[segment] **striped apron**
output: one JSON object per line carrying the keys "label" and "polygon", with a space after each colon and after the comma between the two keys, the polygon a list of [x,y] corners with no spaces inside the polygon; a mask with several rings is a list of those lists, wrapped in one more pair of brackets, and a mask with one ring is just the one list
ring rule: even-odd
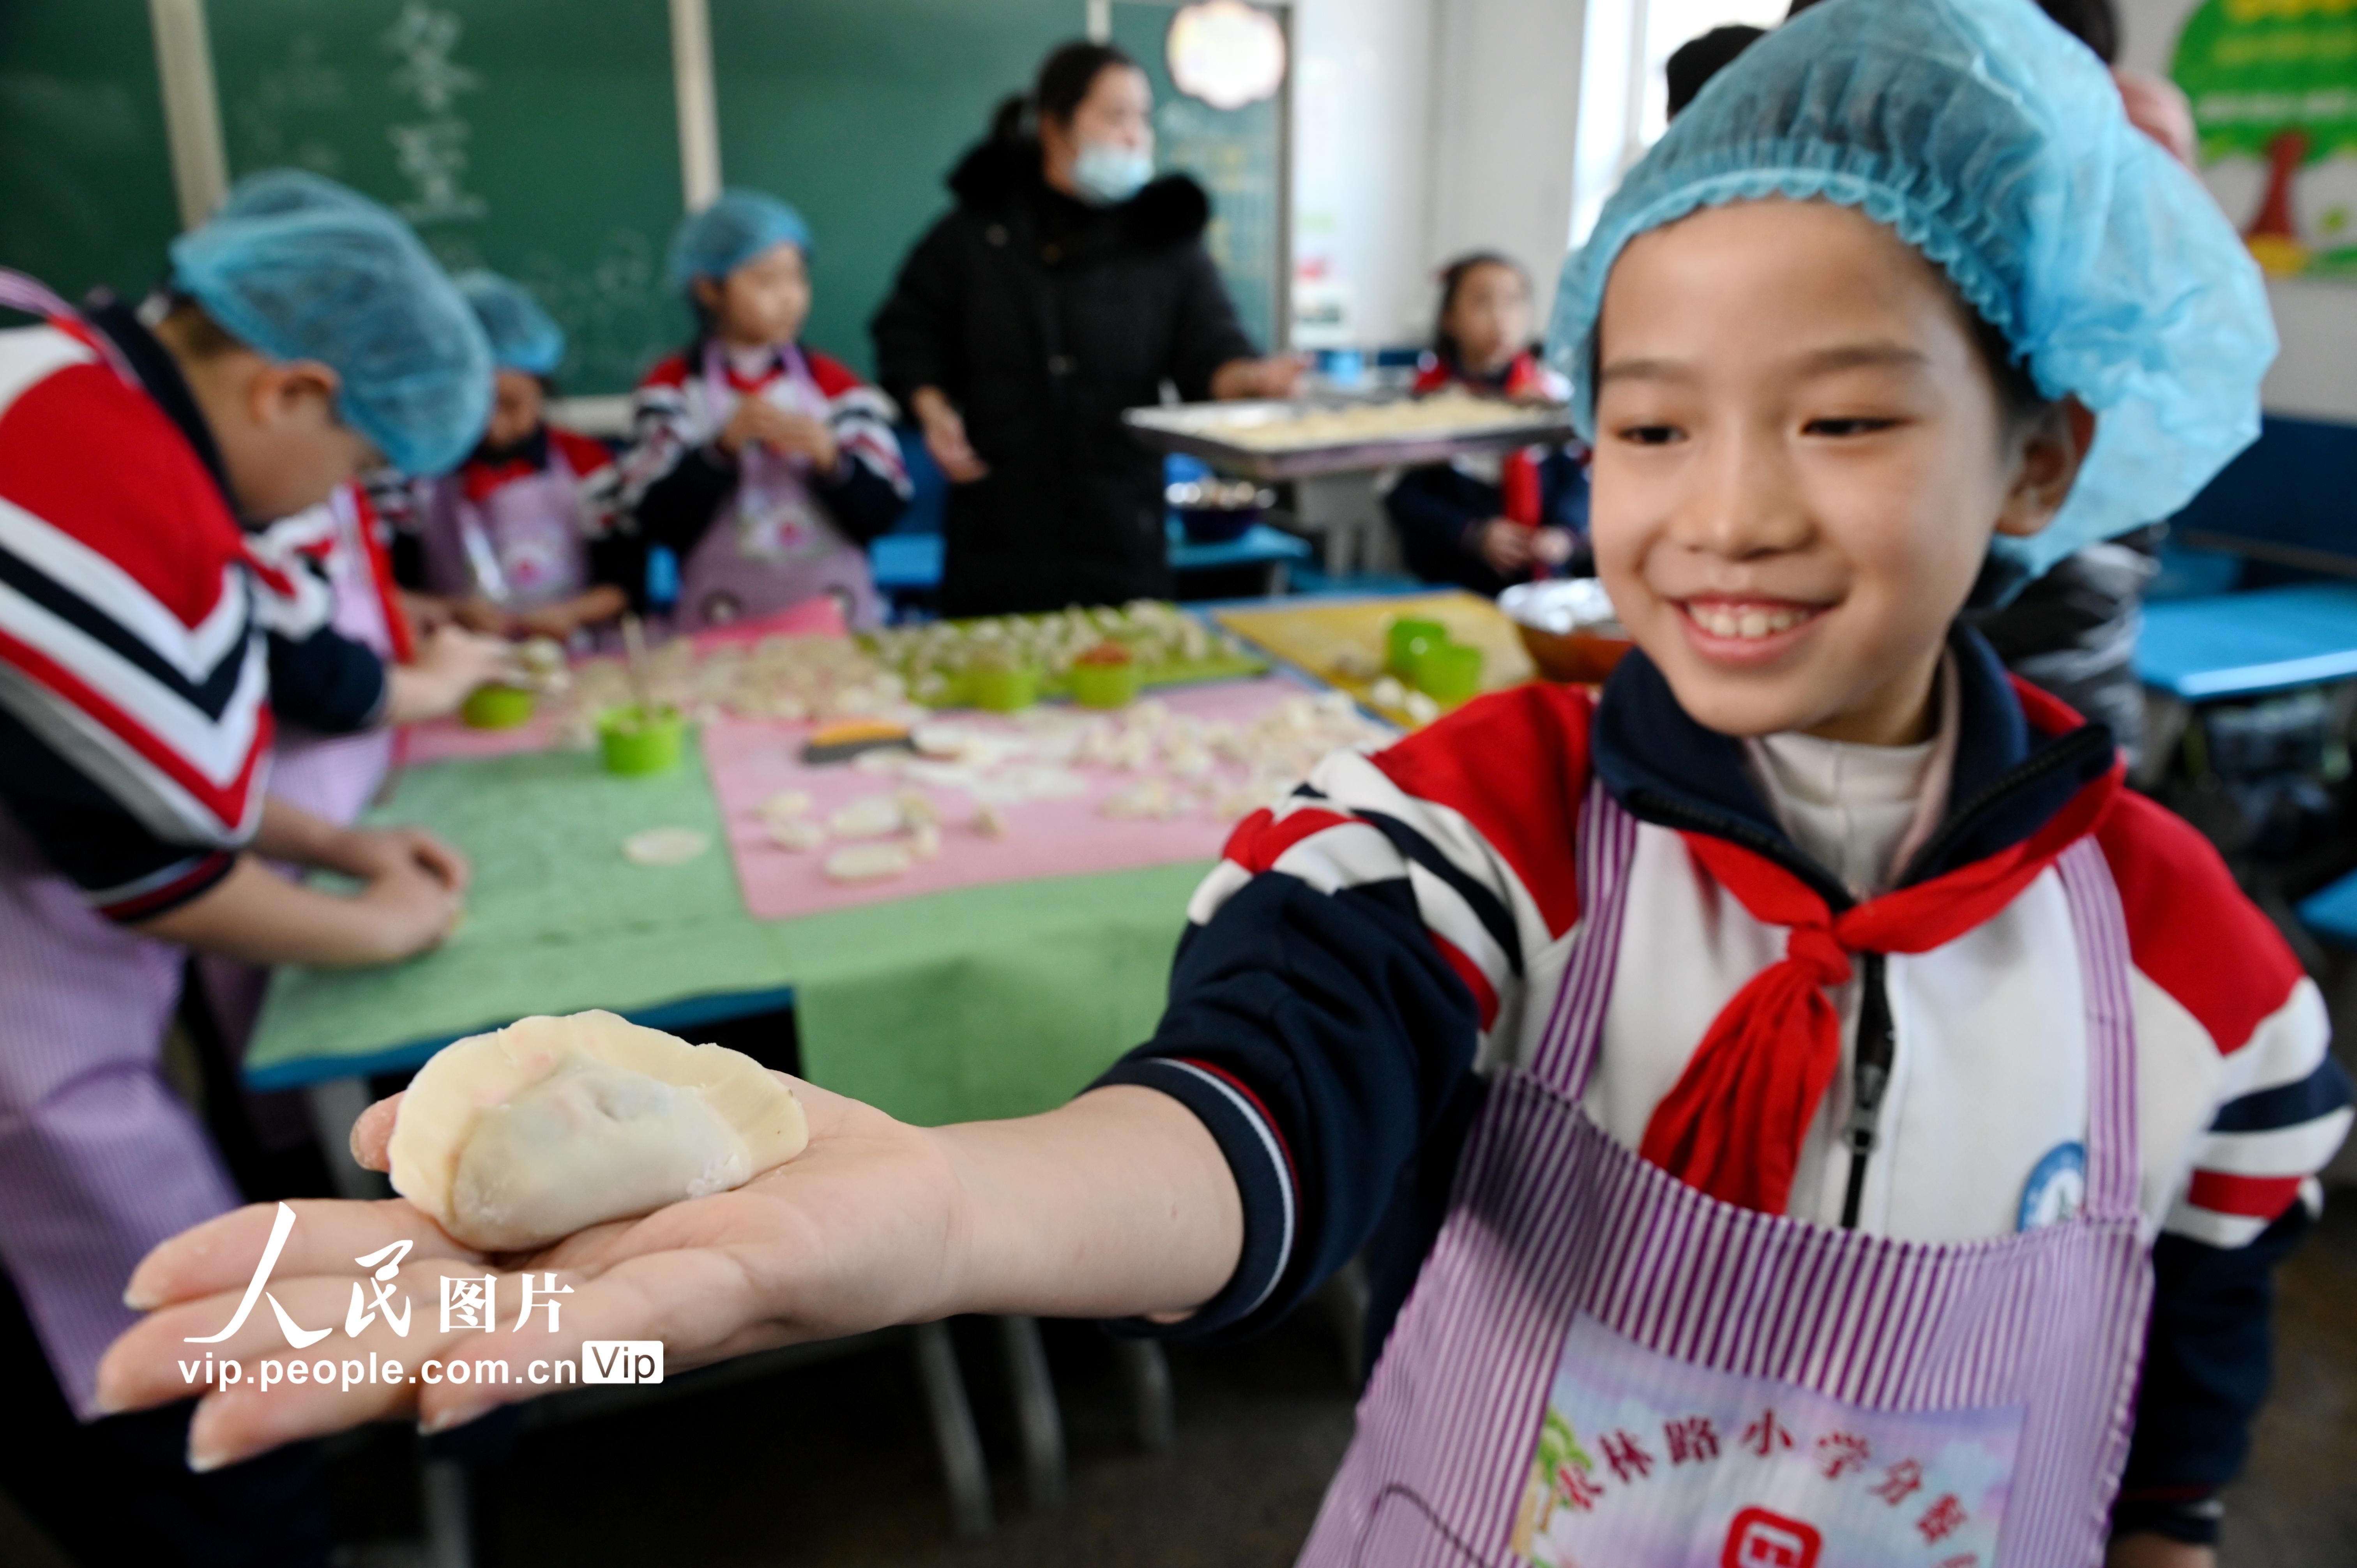
{"label": "striped apron", "polygon": [[2094,841],[2083,839],[2056,863],[2077,933],[2086,1009],[2090,1089],[2086,1203],[2076,1216],[2018,1234],[1959,1243],[1910,1242],[1740,1209],[1687,1187],[1615,1142],[1579,1108],[1603,1031],[1635,837],[1634,822],[1597,786],[1581,812],[1580,909],[1561,988],[1534,1059],[1497,1079],[1464,1149],[1448,1219],[1360,1406],[1357,1433],[1300,1561],[1305,1566],[1530,1564],[1542,1568],[2041,1568],[2098,1564],[2126,1447],[2151,1284],[2138,1206],[2127,944],[2116,893]]}

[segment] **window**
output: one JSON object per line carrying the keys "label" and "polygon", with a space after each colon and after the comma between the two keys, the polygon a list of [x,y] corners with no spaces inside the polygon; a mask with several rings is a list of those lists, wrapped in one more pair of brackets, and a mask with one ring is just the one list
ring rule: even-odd
{"label": "window", "polygon": [[1586,23],[1573,187],[1572,243],[1583,243],[1610,190],[1666,125],[1665,61],[1680,45],[1717,27],[1735,23],[1770,28],[1783,18],[1790,0],[1589,0]]}

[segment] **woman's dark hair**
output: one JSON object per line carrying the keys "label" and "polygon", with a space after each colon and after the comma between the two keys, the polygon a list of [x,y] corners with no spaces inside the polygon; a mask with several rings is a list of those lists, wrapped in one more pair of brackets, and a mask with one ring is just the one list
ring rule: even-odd
{"label": "woman's dark hair", "polygon": [[1002,142],[1019,140],[1035,128],[1039,120],[1046,117],[1067,124],[1107,68],[1138,69],[1135,59],[1115,45],[1075,39],[1057,47],[1043,59],[1030,91],[1005,98],[993,114],[991,139]]}
{"label": "woman's dark hair", "polygon": [[1518,262],[1501,252],[1485,250],[1464,253],[1447,263],[1439,274],[1441,286],[1432,337],[1433,350],[1446,365],[1455,369],[1461,362],[1458,347],[1448,330],[1447,322],[1463,284],[1475,272],[1485,266],[1501,267],[1513,273],[1523,281],[1526,294],[1530,285],[1528,274]]}
{"label": "woman's dark hair", "polygon": [[[2119,22],[2113,0],[2037,0],[2049,17],[2088,46],[2106,65],[2115,64],[2119,40]],[[1792,0],[1787,13],[1787,20],[1817,4],[1820,0]]]}

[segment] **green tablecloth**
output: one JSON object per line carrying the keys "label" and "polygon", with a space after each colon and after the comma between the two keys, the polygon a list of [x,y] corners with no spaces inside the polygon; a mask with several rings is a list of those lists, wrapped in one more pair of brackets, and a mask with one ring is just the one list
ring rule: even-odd
{"label": "green tablecloth", "polygon": [[[600,1006],[632,1014],[697,997],[792,988],[807,1076],[913,1122],[1028,1114],[1061,1102],[1154,1026],[1189,897],[1207,862],[971,888],[778,922],[754,921],[740,900],[716,803],[694,747],[682,768],[655,779],[614,779],[583,753],[555,752],[426,765],[403,774],[393,800],[372,821],[425,825],[468,854],[477,873],[465,923],[441,950],[404,964],[371,970],[283,969],[276,976],[246,1060],[256,1086],[285,1086],[415,1064],[438,1042],[522,1015]],[[702,828],[714,835],[708,853],[678,867],[640,867],[620,855],[623,838],[655,825]]]}

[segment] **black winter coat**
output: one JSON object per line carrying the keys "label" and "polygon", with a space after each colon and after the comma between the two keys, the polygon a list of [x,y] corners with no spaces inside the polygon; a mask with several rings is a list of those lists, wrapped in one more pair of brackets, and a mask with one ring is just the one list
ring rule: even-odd
{"label": "black winter coat", "polygon": [[1037,142],[984,143],[948,178],[958,205],[920,241],[872,323],[879,382],[905,408],[918,387],[938,387],[962,413],[970,442],[991,473],[949,492],[942,610],[952,617],[1034,611],[1169,595],[1161,457],[1140,445],[1119,419],[1124,409],[1155,403],[1167,379],[1187,401],[1205,400],[1218,366],[1255,353],[1201,241],[1210,202],[1191,178],[1165,177],[1117,208],[1090,209],[1045,185]]}

